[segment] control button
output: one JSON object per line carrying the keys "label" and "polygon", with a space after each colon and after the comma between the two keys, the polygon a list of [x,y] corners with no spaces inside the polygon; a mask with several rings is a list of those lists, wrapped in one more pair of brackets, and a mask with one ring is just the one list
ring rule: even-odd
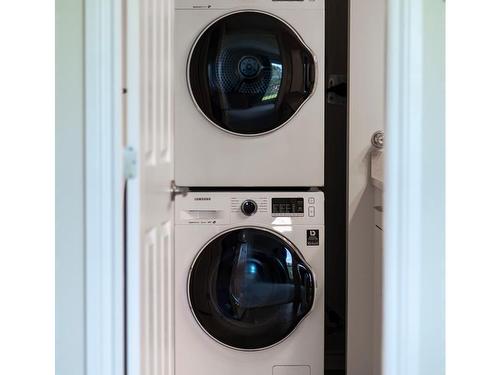
{"label": "control button", "polygon": [[308,206],[308,216],[310,217],[314,217],[315,215],[315,208],[314,206],[310,206],[309,208]]}
{"label": "control button", "polygon": [[308,203],[310,204],[314,204],[315,202],[315,198],[314,197],[310,197],[309,199],[308,197]]}
{"label": "control button", "polygon": [[257,205],[255,201],[251,200],[246,200],[242,203],[241,208],[241,210],[245,216],[250,216],[254,215],[257,211]]}

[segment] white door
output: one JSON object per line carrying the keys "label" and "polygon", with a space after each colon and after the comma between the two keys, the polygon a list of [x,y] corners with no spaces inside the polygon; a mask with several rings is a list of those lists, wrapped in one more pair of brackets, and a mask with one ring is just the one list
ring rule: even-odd
{"label": "white door", "polygon": [[173,283],[172,260],[173,205],[170,189],[173,174],[171,141],[172,117],[171,63],[171,50],[172,0],[127,0],[126,25],[127,117],[127,133],[128,143],[137,153],[137,176],[129,181],[127,195],[127,364],[129,375],[156,375],[173,374]]}

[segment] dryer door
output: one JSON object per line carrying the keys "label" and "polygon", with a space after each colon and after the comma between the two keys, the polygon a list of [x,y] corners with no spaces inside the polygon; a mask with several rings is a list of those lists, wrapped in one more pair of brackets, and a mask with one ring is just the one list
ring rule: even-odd
{"label": "dryer door", "polygon": [[223,345],[240,350],[258,350],[272,346],[287,338],[312,308],[315,288],[313,274],[297,249],[281,235],[263,228],[250,227],[235,229],[222,233],[210,241],[200,252],[191,269],[188,282],[189,302],[195,318],[208,335]]}
{"label": "dryer door", "polygon": [[294,30],[283,21],[269,14],[255,11],[243,11],[224,16],[213,23],[199,36],[191,52],[188,64],[188,85],[196,105],[209,121],[226,131],[240,135],[255,135],[267,133],[281,127],[295,115],[312,93],[315,80],[315,60],[312,53]]}

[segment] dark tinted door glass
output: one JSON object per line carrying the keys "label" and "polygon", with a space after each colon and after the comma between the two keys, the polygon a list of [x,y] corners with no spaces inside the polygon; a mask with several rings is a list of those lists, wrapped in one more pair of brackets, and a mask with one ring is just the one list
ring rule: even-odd
{"label": "dark tinted door glass", "polygon": [[204,114],[214,123],[225,130],[239,134],[250,135],[264,133],[278,128],[293,116],[311,94],[315,79],[315,66],[313,56],[292,29],[275,17],[257,12],[241,12],[226,16],[215,23],[205,31],[194,46],[189,64],[189,79],[194,99]]}
{"label": "dark tinted door glass", "polygon": [[312,308],[314,296],[314,281],[312,272],[295,249],[277,235],[267,231],[253,228],[232,230],[217,237],[204,248],[192,268],[189,281],[189,298],[194,315],[203,328],[214,338],[224,344],[238,349],[253,350],[264,348],[277,343],[288,336]]}

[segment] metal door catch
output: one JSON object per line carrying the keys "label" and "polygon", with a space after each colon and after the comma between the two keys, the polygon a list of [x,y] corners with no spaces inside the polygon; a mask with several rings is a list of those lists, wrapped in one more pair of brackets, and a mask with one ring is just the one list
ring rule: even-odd
{"label": "metal door catch", "polygon": [[124,149],[123,163],[124,173],[124,177],[126,180],[135,179],[137,176],[137,154],[135,150],[131,147],[129,146]]}

